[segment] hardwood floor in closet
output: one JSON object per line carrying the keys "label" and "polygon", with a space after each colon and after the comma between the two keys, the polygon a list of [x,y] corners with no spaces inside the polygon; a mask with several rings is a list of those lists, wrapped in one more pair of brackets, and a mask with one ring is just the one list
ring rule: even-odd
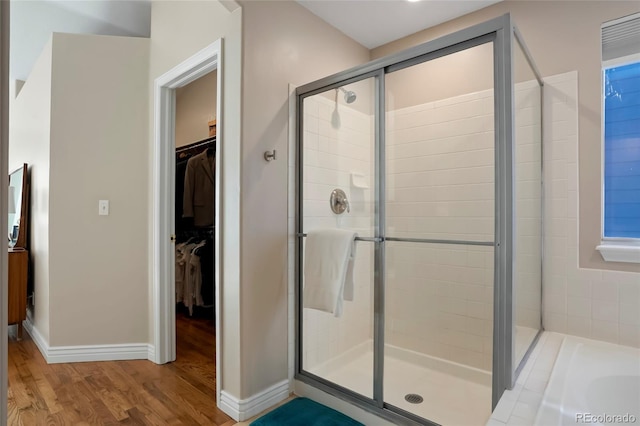
{"label": "hardwood floor in closet", "polygon": [[47,364],[29,335],[25,331],[22,342],[17,340],[10,332],[8,378],[9,382],[8,425],[46,425],[188,425],[229,426],[237,423],[216,407],[215,398],[215,330],[212,320],[186,318],[178,313],[177,318],[177,362],[159,365],[146,360],[57,364]]}

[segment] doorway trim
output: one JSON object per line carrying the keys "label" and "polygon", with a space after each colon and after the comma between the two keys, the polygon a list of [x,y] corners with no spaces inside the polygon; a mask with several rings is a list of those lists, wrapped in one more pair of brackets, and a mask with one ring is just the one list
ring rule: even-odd
{"label": "doorway trim", "polygon": [[[214,42],[154,80],[153,195],[152,238],[152,292],[153,344],[149,350],[148,359],[158,364],[163,364],[176,359],[175,292],[174,288],[175,268],[175,253],[172,238],[175,232],[175,91],[212,71],[217,69],[216,130],[216,151],[220,153],[222,133],[221,125],[222,87],[222,38]],[[215,173],[216,198],[215,203],[217,214],[215,220],[214,244],[216,339],[216,394],[218,399],[221,391],[221,372],[220,359],[221,349],[220,316],[221,258],[220,222],[221,167],[217,166]]]}
{"label": "doorway trim", "polygon": [[[0,8],[0,222],[7,223],[8,207],[8,198],[4,188],[8,188],[8,156],[9,134],[9,86],[9,48],[10,2],[0,1]],[[6,244],[0,256],[0,393],[0,413],[8,412],[8,319],[8,305],[7,301],[8,295],[8,252]],[[7,425],[7,416],[3,414],[0,417],[0,426]]]}

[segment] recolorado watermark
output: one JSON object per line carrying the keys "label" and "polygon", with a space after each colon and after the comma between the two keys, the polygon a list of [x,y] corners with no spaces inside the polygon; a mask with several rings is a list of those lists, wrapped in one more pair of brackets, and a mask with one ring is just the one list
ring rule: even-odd
{"label": "recolorado watermark", "polygon": [[637,419],[635,415],[629,414],[617,414],[613,415],[609,414],[578,413],[576,414],[576,423],[591,424],[627,424],[636,423]]}

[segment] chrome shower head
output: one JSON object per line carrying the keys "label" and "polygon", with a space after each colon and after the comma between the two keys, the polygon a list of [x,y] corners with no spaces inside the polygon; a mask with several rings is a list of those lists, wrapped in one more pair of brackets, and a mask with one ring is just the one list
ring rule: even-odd
{"label": "chrome shower head", "polygon": [[356,93],[352,91],[348,91],[342,87],[338,88],[344,93],[344,98],[346,103],[348,104],[352,103],[356,100],[357,96]]}

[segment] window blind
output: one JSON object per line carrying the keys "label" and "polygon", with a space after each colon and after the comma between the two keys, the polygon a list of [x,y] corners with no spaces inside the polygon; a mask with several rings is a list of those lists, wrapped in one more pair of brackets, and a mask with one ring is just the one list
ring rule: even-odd
{"label": "window blind", "polygon": [[636,14],[629,17],[614,21],[612,23],[603,25],[602,30],[602,60],[605,61],[631,55],[636,54],[640,51],[640,14]]}

